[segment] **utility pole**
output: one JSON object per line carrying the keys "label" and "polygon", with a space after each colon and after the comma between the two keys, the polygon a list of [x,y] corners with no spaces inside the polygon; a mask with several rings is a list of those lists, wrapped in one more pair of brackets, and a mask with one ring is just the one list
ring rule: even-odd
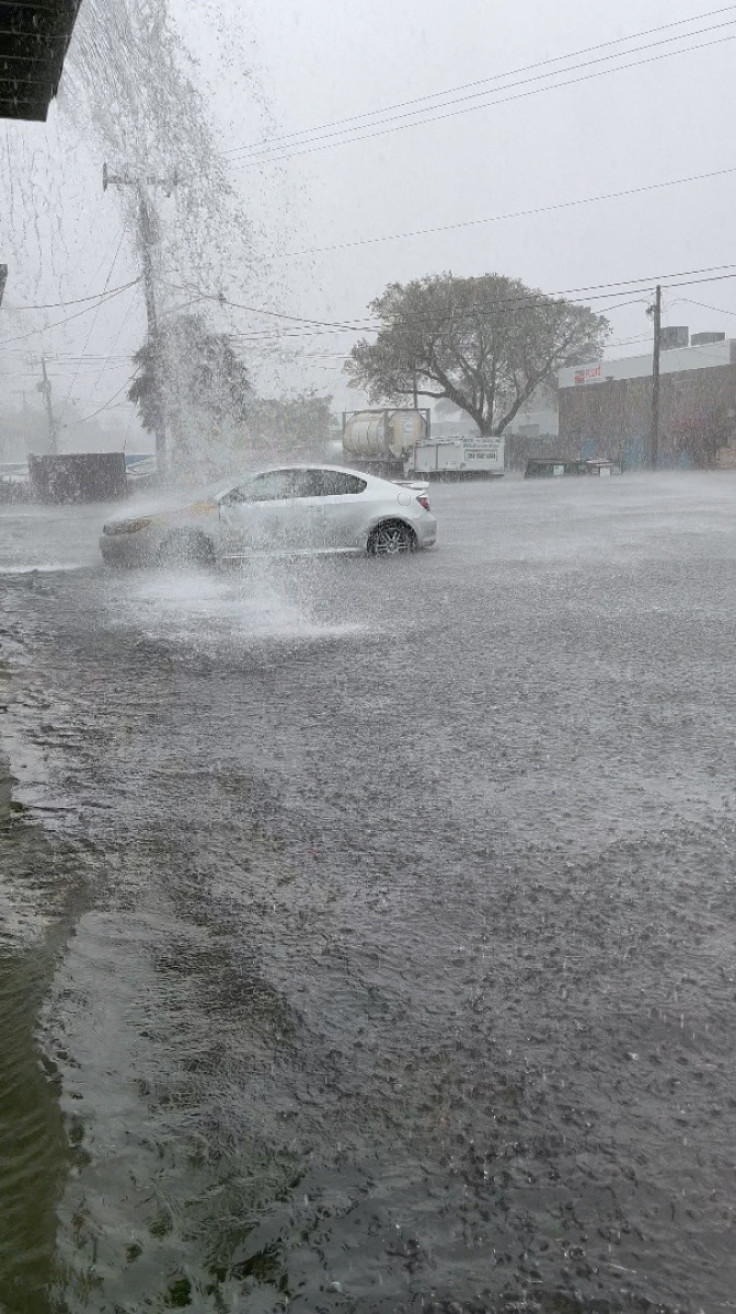
{"label": "utility pole", "polygon": [[650,443],[650,466],[652,470],[657,470],[660,421],[660,361],[661,339],[661,286],[657,284],[654,304],[647,309],[647,314],[653,316],[654,332],[652,378],[652,401]]}
{"label": "utility pole", "polygon": [[165,471],[167,459],[167,442],[164,409],[164,389],[159,367],[159,339],[153,255],[153,247],[158,239],[155,215],[151,211],[144,189],[144,183],[151,187],[162,187],[168,197],[179,180],[175,173],[171,179],[148,178],[144,180],[126,175],[115,175],[110,173],[105,163],[103,169],[103,191],[110,185],[121,186],[131,186],[136,190],[138,203],[137,216],[138,242],[141,254],[147,321],[148,342],[156,402],[159,417],[155,429],[155,446],[157,471],[160,477]]}
{"label": "utility pole", "polygon": [[51,398],[52,390],[51,383],[48,377],[45,356],[42,356],[41,361],[43,380],[38,386],[38,390],[43,394],[48,421],[49,429],[50,452],[54,455],[58,455],[58,447],[56,425]]}

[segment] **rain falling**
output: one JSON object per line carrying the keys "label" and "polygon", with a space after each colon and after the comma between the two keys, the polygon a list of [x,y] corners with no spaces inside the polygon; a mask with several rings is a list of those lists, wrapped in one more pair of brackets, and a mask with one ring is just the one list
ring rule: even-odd
{"label": "rain falling", "polygon": [[728,134],[736,5],[705,12],[659,0],[592,16],[581,0],[487,11],[461,0],[450,16],[435,0],[259,7],[222,0],[0,0],[0,1314],[122,1314],[179,1309],[226,1314],[725,1314],[736,1310],[734,720],[736,540],[736,341]]}

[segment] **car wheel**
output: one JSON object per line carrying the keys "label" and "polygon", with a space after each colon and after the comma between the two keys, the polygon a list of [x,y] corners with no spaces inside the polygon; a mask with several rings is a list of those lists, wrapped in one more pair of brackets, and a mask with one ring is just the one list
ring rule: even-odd
{"label": "car wheel", "polygon": [[414,551],[417,544],[415,532],[405,523],[397,520],[390,520],[381,523],[373,529],[369,537],[367,545],[367,551],[369,555],[392,555]]}
{"label": "car wheel", "polygon": [[215,558],[214,545],[207,535],[198,531],[180,530],[169,533],[159,548],[157,559],[160,565],[172,567],[197,565],[202,566],[213,565]]}

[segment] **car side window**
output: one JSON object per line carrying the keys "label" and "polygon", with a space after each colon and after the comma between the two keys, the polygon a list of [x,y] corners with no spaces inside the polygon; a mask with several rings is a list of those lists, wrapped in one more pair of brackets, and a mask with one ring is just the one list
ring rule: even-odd
{"label": "car side window", "polygon": [[366,481],[358,476],[339,471],[315,468],[311,469],[288,469],[264,472],[229,492],[224,500],[228,504],[269,501],[296,498],[337,496],[362,493],[367,486]]}
{"label": "car side window", "polygon": [[315,469],[306,472],[310,477],[311,487],[310,496],[323,497],[358,494],[364,491],[367,485],[365,480],[345,472],[322,469]]}
{"label": "car side window", "polygon": [[319,496],[320,494],[317,478],[321,472],[317,470],[304,469],[291,471],[292,481],[292,491],[290,495],[297,498],[305,498]]}
{"label": "car side window", "polygon": [[304,489],[304,477],[305,472],[297,470],[279,470],[267,472],[258,476],[251,481],[248,500],[255,502],[287,499],[309,495]]}

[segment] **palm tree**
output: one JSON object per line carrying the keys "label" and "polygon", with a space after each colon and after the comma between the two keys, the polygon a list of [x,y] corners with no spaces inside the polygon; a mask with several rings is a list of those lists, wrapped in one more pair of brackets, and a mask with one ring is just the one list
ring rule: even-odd
{"label": "palm tree", "polygon": [[236,354],[227,334],[210,332],[201,316],[182,315],[164,322],[155,339],[149,339],[132,358],[138,371],[127,393],[128,399],[137,405],[143,427],[150,433],[165,424],[170,428],[173,448],[184,452],[191,449],[193,435],[222,430],[225,425],[243,426],[252,389],[246,367]]}

